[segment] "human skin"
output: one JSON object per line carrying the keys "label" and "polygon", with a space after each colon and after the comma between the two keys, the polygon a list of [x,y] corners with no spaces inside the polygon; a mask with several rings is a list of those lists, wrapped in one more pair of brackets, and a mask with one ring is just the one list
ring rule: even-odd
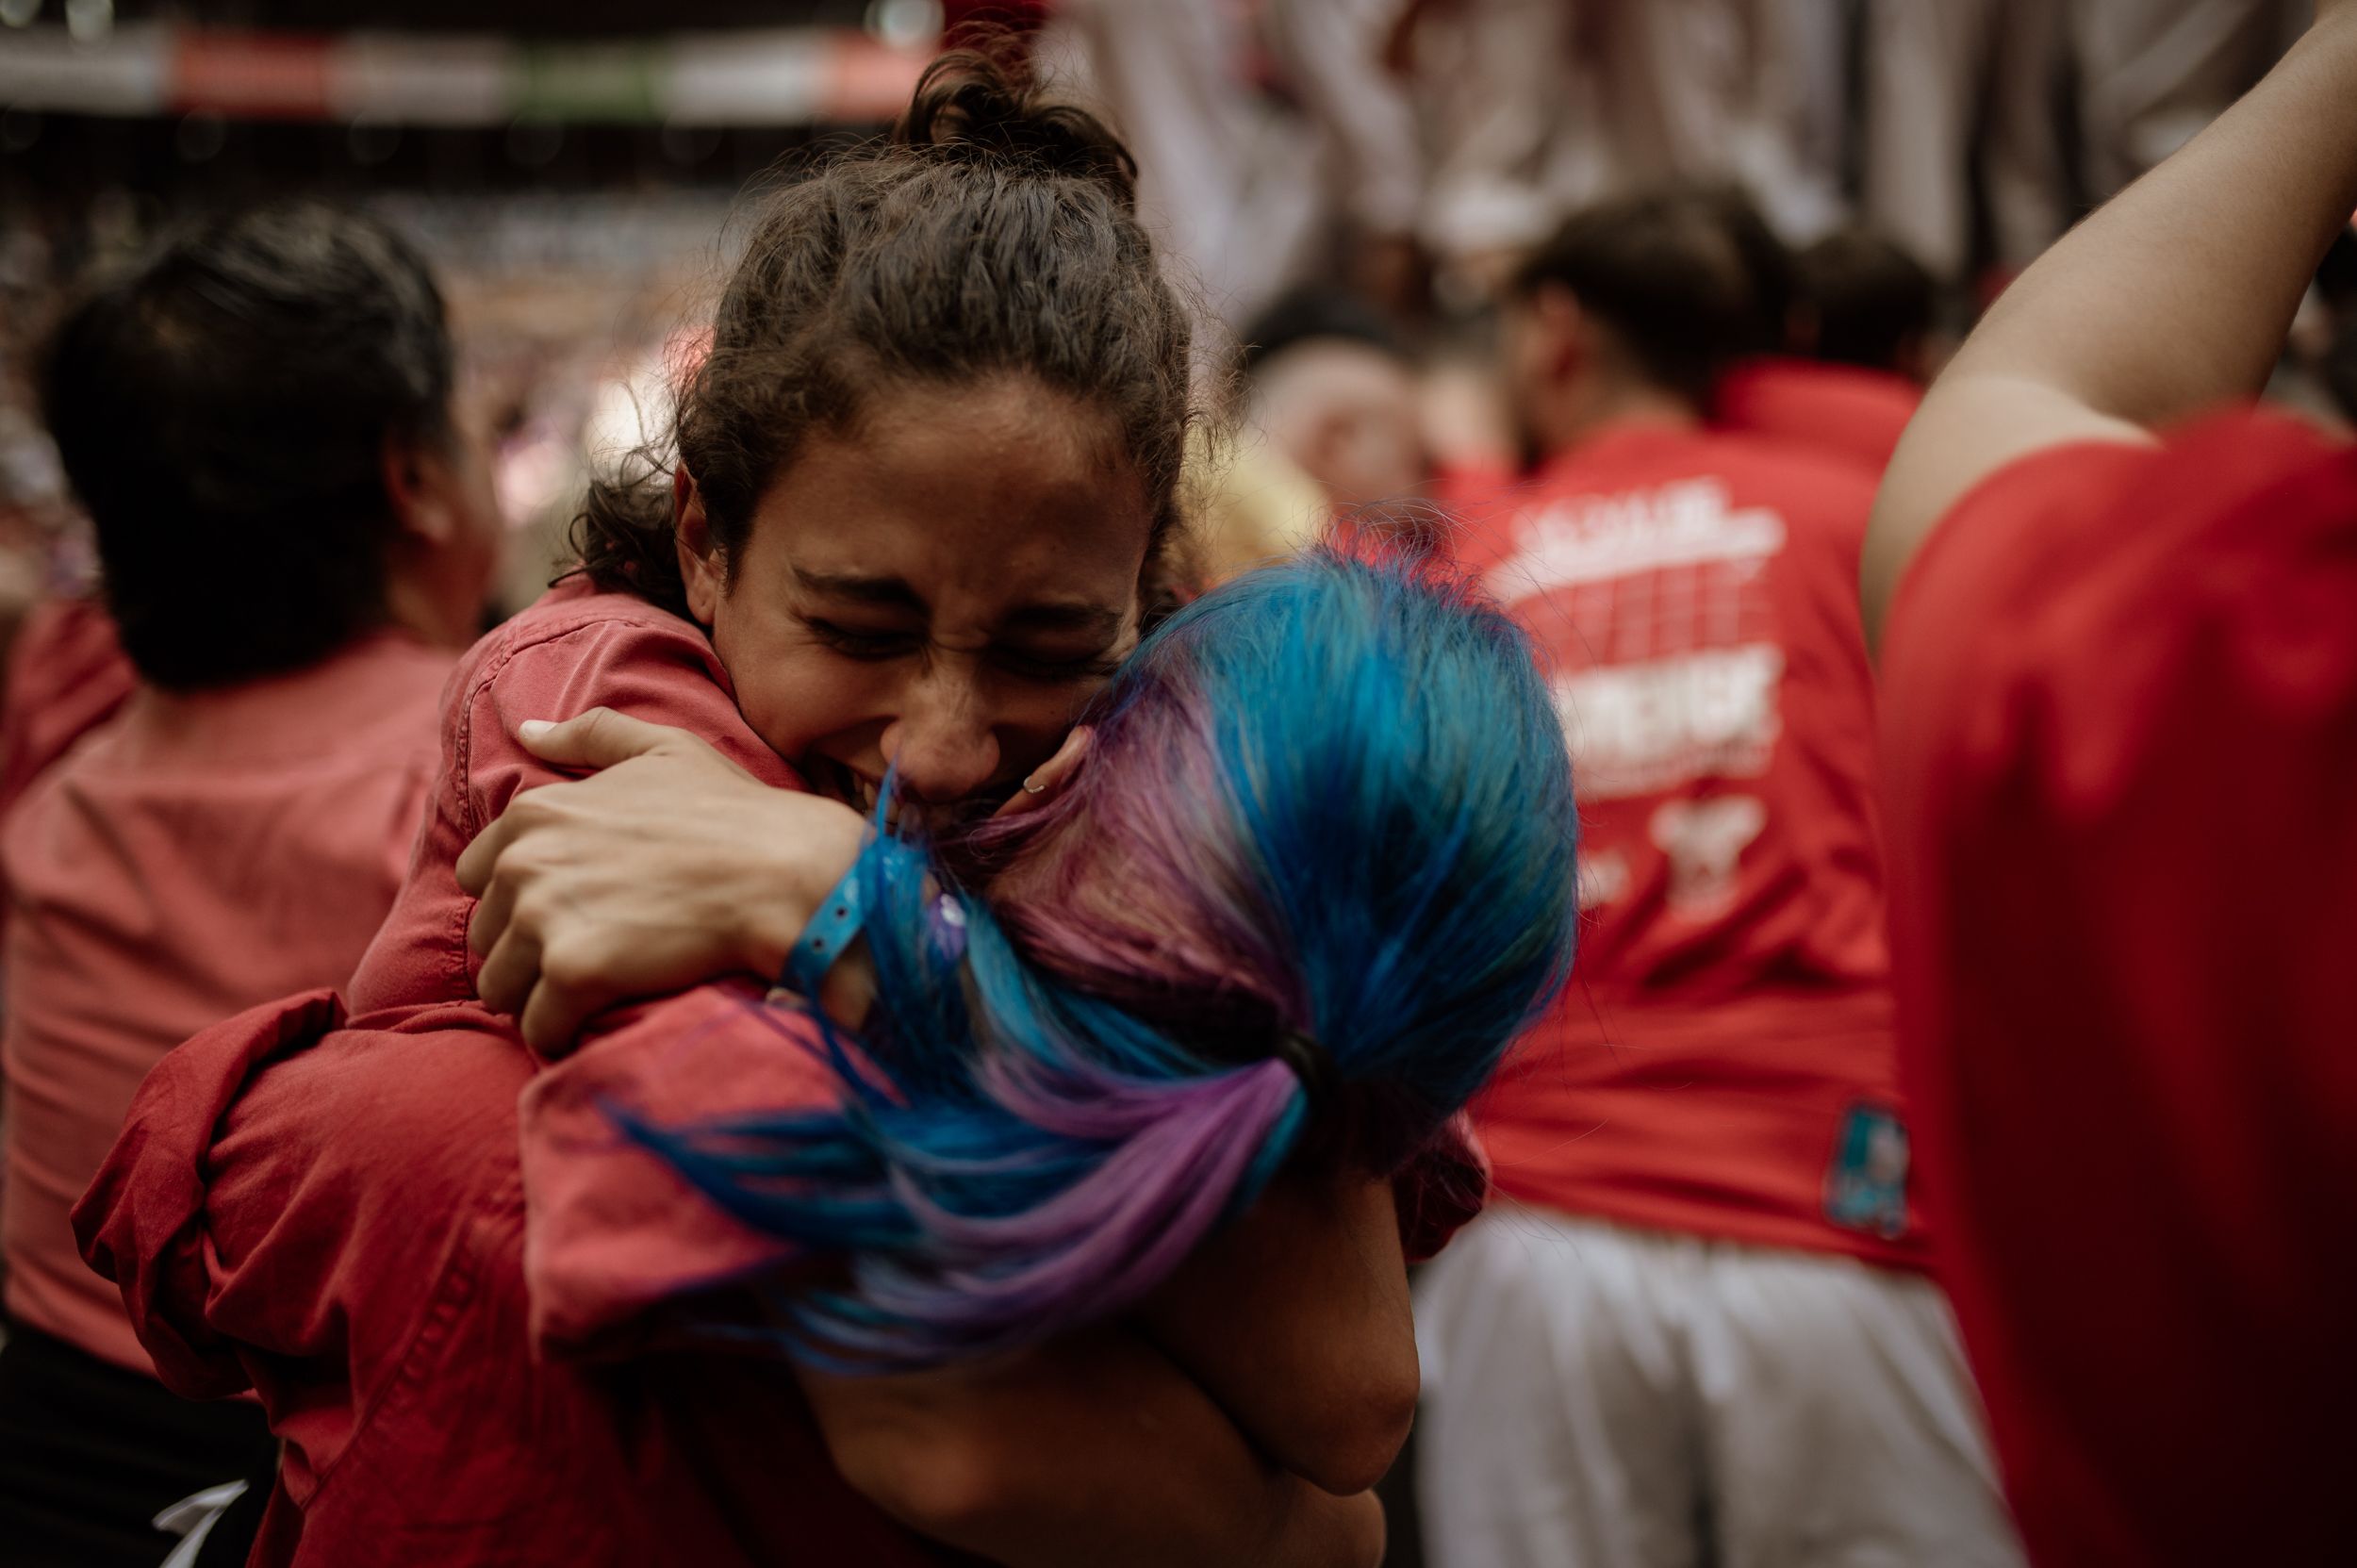
{"label": "human skin", "polygon": [[1876,640],[1904,570],[1939,520],[1978,481],[2032,452],[2075,440],[2148,443],[2154,428],[2260,391],[2276,360],[2302,294],[2331,242],[2357,207],[2357,0],[2323,0],[2314,27],[2256,89],[2180,151],[2059,241],[2007,290],[1937,380],[1897,450],[1879,497],[1864,556],[1863,600],[1869,635]]}

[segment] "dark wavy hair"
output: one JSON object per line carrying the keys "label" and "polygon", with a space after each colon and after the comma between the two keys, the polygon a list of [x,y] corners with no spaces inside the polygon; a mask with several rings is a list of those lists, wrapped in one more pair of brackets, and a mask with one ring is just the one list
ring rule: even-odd
{"label": "dark wavy hair", "polygon": [[683,379],[671,431],[618,476],[594,478],[573,534],[582,569],[601,587],[632,592],[684,616],[688,613],[676,549],[671,474],[692,475],[726,569],[734,570],[760,497],[809,433],[848,429],[881,388],[911,381],[956,387],[1012,372],[1111,413],[1153,508],[1146,585],[1153,599],[1178,530],[1179,482],[1191,421],[1189,320],[1136,216],[1136,163],[1119,140],[1089,111],[1049,99],[1013,56],[962,49],[933,62],[888,140],[821,163],[771,197],[719,302],[708,355]]}
{"label": "dark wavy hair", "polygon": [[180,232],[134,272],[83,296],[66,311],[43,347],[39,372],[41,410],[72,484],[93,520],[107,601],[130,660],[148,681],[173,690],[221,686],[312,664],[385,617],[387,557],[398,529],[384,473],[387,442],[447,443],[454,361],[442,299],[425,260],[397,234],[370,217],[313,203],[294,201],[214,216]]}

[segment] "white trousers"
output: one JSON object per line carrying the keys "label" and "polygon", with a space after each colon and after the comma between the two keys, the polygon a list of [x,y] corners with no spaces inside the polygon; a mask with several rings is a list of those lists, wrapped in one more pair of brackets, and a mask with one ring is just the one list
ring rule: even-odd
{"label": "white trousers", "polygon": [[1994,1478],[1973,1391],[1943,1296],[1925,1279],[1842,1260],[1631,1230],[1503,1204],[1461,1232],[1420,1281],[1416,1312],[1426,1394],[1417,1483],[1429,1559],[1439,1568],[2015,1568],[2023,1560]]}

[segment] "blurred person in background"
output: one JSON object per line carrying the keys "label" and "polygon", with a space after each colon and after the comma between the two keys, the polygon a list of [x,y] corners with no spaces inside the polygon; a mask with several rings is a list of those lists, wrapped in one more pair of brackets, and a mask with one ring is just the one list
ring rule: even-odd
{"label": "blurred person in background", "polygon": [[1938,288],[1930,272],[1893,240],[1864,227],[1847,227],[1798,251],[1793,257],[1794,295],[1788,330],[1793,347],[1821,361],[1880,372],[1917,386],[1927,380],[1938,306]]}
{"label": "blurred person in background", "polygon": [[1215,583],[1296,553],[1327,535],[1335,523],[1384,531],[1414,521],[1427,478],[1417,371],[1397,333],[1369,301],[1326,286],[1301,286],[1282,296],[1245,329],[1238,360],[1239,428],[1230,443],[1199,443],[1194,455],[1200,553],[1209,580]]}
{"label": "blurred person in background", "polygon": [[2357,447],[2250,401],[2269,378],[2318,262],[2357,206],[2357,3],[2325,0],[2313,29],[2254,91],[2025,271],[1935,384],[1881,490],[1864,575],[1869,625],[1882,633],[1885,791],[1904,1066],[1920,1135],[1924,1196],[2023,1534],[2036,1561],[2062,1568],[2177,1568],[2349,1560],[2357,1272],[2347,1243],[2357,1197]]}
{"label": "blurred person in background", "polygon": [[1282,297],[1247,328],[1241,355],[1244,422],[1315,483],[1324,496],[1326,518],[1371,527],[1404,519],[1423,495],[1429,476],[1420,423],[1418,369],[1398,333],[1370,303],[1355,295],[1324,287],[1304,287]]}
{"label": "blurred person in background", "polygon": [[1549,653],[1581,805],[1582,966],[1572,994],[1518,1048],[1475,1108],[1504,1203],[1474,1223],[1426,1276],[1417,1299],[1429,1399],[1418,1480],[1429,1552],[1441,1568],[1633,1568],[1881,1560],[2003,1568],[2019,1561],[1981,1434],[1979,1411],[1909,1194],[1907,1114],[1899,1093],[1875,813],[1873,697],[1854,593],[1874,478],[1855,463],[1706,426],[1703,414],[1727,354],[1755,329],[1752,272],[1714,202],[1675,192],[1617,201],[1575,216],[1522,266],[1507,314],[1507,363],[1539,470],[1528,488],[1470,503],[1462,554]]}
{"label": "blurred person in background", "polygon": [[1415,102],[1426,173],[1422,224],[1426,243],[1469,291],[1493,289],[1564,210],[1675,177],[1737,179],[1754,190],[1786,238],[1805,242],[1841,221],[1842,7],[1835,0],[1647,0],[1645,5],[1556,0],[1399,0],[1387,52],[1404,91]]}
{"label": "blurred person in background", "polygon": [[184,1494],[269,1469],[275,1452],[258,1406],[186,1403],[158,1384],[116,1291],[82,1264],[68,1220],[149,1067],[191,1033],[260,1000],[348,979],[399,888],[435,762],[437,701],[456,655],[475,636],[501,536],[482,441],[453,402],[453,349],[436,280],[407,243],[374,222],[316,206],[277,206],[205,223],[70,309],[46,349],[40,398],[71,483],[94,521],[106,606],[138,682],[123,703],[29,783],[0,824],[6,887],[6,1183],[0,1205],[9,1335],[0,1353],[0,1530],[13,1564],[154,1564],[168,1544],[149,1521]]}
{"label": "blurred person in background", "polygon": [[2067,58],[2064,16],[2052,0],[1863,0],[1857,91],[1861,219],[1900,242],[1948,285],[1962,285],[1984,260],[2003,274],[2034,257],[2070,221],[2075,161],[2061,112],[2061,76]]}
{"label": "blurred person in background", "polygon": [[1711,421],[1721,428],[1788,443],[1851,463],[1878,478],[1920,401],[1920,385],[1882,369],[1838,361],[1816,354],[1816,319],[1807,289],[1836,287],[1832,272],[1821,266],[1813,282],[1747,194],[1735,186],[1722,184],[1692,188],[1685,197],[1706,208],[1742,259],[1747,277],[1748,313],[1740,322],[1729,322],[1722,368],[1710,396]]}

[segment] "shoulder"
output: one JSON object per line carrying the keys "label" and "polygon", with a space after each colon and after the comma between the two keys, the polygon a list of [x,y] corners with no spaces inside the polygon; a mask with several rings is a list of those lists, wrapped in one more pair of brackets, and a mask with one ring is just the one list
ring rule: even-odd
{"label": "shoulder", "polygon": [[1883,681],[1890,770],[1903,806],[1935,793],[1951,807],[2006,778],[2080,812],[2160,781],[2217,781],[2218,756],[2233,753],[2246,789],[2266,767],[2296,768],[2304,751],[2315,767],[2357,721],[2357,451],[2284,416],[2242,412],[2187,427],[2156,447],[2085,443],[2046,450],[2009,465],[1969,492],[1944,518],[1902,581],[1884,646]]}
{"label": "shoulder", "polygon": [[517,789],[554,777],[514,740],[514,726],[528,718],[561,720],[600,706],[695,733],[766,783],[791,786],[799,781],[748,726],[736,707],[733,686],[703,629],[631,595],[596,591],[576,579],[560,586],[476,647],[454,682],[451,742],[460,775],[493,812]]}
{"label": "shoulder", "polygon": [[2188,425],[2155,447],[2089,442],[2049,448],[2008,464],[1966,493],[1940,521],[1900,585],[1886,663],[1904,673],[1966,619],[1977,625],[2042,623],[2084,632],[2167,606],[2187,617],[2244,613],[2275,616],[2283,606],[2225,592],[2230,583],[2276,582],[2293,595],[2357,533],[2357,451],[2288,416],[2247,410]]}
{"label": "shoulder", "polygon": [[1701,461],[1725,475],[1736,487],[1764,491],[1810,511],[1862,516],[1870,510],[1878,484],[1879,472],[1851,456],[1818,446],[1750,432],[1714,431],[1702,437]]}
{"label": "shoulder", "polygon": [[519,1139],[528,1203],[526,1262],[532,1332],[538,1345],[563,1351],[604,1349],[651,1330],[658,1310],[693,1293],[789,1262],[797,1250],[777,1236],[747,1227],[694,1190],[670,1164],[620,1131],[624,1115],[668,1131],[832,1109],[844,1093],[816,1025],[802,1010],[766,1003],[750,985],[729,983],[705,986],[615,1017],[579,1052],[538,1076],[521,1097]]}
{"label": "shoulder", "polygon": [[540,688],[595,678],[598,673],[637,666],[679,668],[710,681],[725,678],[701,628],[633,595],[597,590],[579,578],[559,584],[523,611],[482,639],[462,662],[455,682],[462,691],[474,692],[495,684],[507,688]]}
{"label": "shoulder", "polygon": [[1888,461],[1902,434],[1921,402],[1923,388],[1898,376],[1878,371],[1788,357],[1753,360],[1731,371],[1719,385],[1713,413],[1721,428],[1761,434],[1813,446],[1827,454],[1878,472]]}

